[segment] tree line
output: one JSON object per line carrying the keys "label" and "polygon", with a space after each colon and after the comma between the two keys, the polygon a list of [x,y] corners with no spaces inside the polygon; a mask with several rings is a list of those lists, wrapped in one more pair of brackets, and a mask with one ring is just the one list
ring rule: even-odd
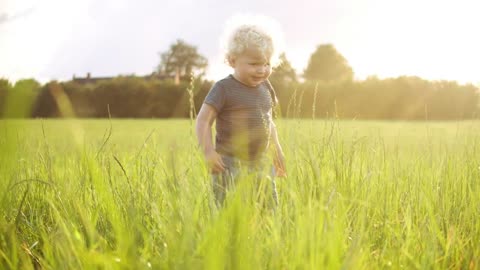
{"label": "tree line", "polygon": [[[471,84],[461,85],[454,81],[429,81],[418,77],[410,76],[382,79],[371,77],[359,81],[353,79],[354,74],[346,59],[330,44],[318,45],[301,77],[291,66],[285,54],[281,54],[282,64],[274,69],[270,79],[279,99],[279,111],[283,117],[310,118],[327,118],[405,120],[438,120],[475,119],[480,115],[479,89]],[[199,109],[213,82],[203,78],[207,64],[206,58],[200,55],[195,47],[180,40],[170,46],[169,50],[161,54],[161,62],[152,76],[120,76],[99,80],[73,80],[65,82],[52,81],[43,85],[32,79],[19,80],[14,85],[5,79],[0,79],[0,112],[3,117],[39,117],[124,118],[183,118],[193,116]]]}

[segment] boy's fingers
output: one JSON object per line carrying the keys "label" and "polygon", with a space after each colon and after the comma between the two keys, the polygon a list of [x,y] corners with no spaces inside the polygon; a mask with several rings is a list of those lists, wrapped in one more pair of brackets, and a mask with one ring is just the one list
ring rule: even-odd
{"label": "boy's fingers", "polygon": [[224,167],[218,165],[214,165],[216,166],[212,167],[212,172],[215,173],[220,173],[224,171],[225,170]]}
{"label": "boy's fingers", "polygon": [[285,161],[283,157],[277,157],[274,161],[275,165],[284,170],[285,170]]}
{"label": "boy's fingers", "polygon": [[286,173],[283,169],[279,168],[278,169],[276,172],[276,176],[279,177],[285,177],[286,175]]}
{"label": "boy's fingers", "polygon": [[220,163],[222,167],[225,167],[225,165],[222,158],[220,156],[219,161],[219,165]]}
{"label": "boy's fingers", "polygon": [[221,161],[219,162],[218,162],[215,164],[217,169],[221,171],[224,171],[225,169],[225,167],[222,161]]}
{"label": "boy's fingers", "polygon": [[215,165],[223,171],[225,167],[225,165],[221,157],[219,157],[216,161]]}

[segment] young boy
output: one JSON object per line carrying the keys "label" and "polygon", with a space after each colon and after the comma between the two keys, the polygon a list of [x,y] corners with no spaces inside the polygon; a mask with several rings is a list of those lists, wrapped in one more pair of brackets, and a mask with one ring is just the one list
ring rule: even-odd
{"label": "young boy", "polygon": [[[272,37],[262,29],[254,25],[243,25],[236,28],[228,38],[226,58],[234,73],[215,83],[209,92],[199,112],[196,123],[196,131],[199,143],[213,175],[213,190],[217,204],[222,204],[225,198],[226,192],[235,182],[241,169],[245,169],[251,173],[261,173],[268,170],[270,164],[267,154],[269,148],[273,143],[274,151],[273,163],[276,176],[285,176],[285,163],[283,151],[278,139],[276,127],[272,119],[272,107],[277,101],[274,90],[268,80],[271,70],[270,62],[275,49]],[[268,174],[257,174],[271,181],[274,202],[278,204],[275,182],[273,177],[269,177]],[[215,148],[212,142],[212,125],[216,120],[216,131]]]}

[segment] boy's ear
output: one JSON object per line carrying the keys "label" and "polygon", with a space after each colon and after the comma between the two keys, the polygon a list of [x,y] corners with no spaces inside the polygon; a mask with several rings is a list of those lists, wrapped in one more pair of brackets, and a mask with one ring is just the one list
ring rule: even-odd
{"label": "boy's ear", "polygon": [[234,56],[230,55],[229,55],[227,59],[228,63],[231,67],[235,67],[234,66],[236,60]]}

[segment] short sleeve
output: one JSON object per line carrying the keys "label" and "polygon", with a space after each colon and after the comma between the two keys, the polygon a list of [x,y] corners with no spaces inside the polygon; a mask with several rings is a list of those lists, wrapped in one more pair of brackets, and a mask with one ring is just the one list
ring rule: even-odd
{"label": "short sleeve", "polygon": [[273,106],[271,107],[275,107],[278,103],[278,99],[275,91],[273,86],[272,85],[269,80],[266,80],[265,83],[266,86],[269,91],[270,95],[271,95],[272,101]]}
{"label": "short sleeve", "polygon": [[225,102],[225,92],[224,88],[217,83],[210,89],[205,99],[204,103],[208,104],[214,107],[217,111],[218,112],[220,112],[224,106]]}

